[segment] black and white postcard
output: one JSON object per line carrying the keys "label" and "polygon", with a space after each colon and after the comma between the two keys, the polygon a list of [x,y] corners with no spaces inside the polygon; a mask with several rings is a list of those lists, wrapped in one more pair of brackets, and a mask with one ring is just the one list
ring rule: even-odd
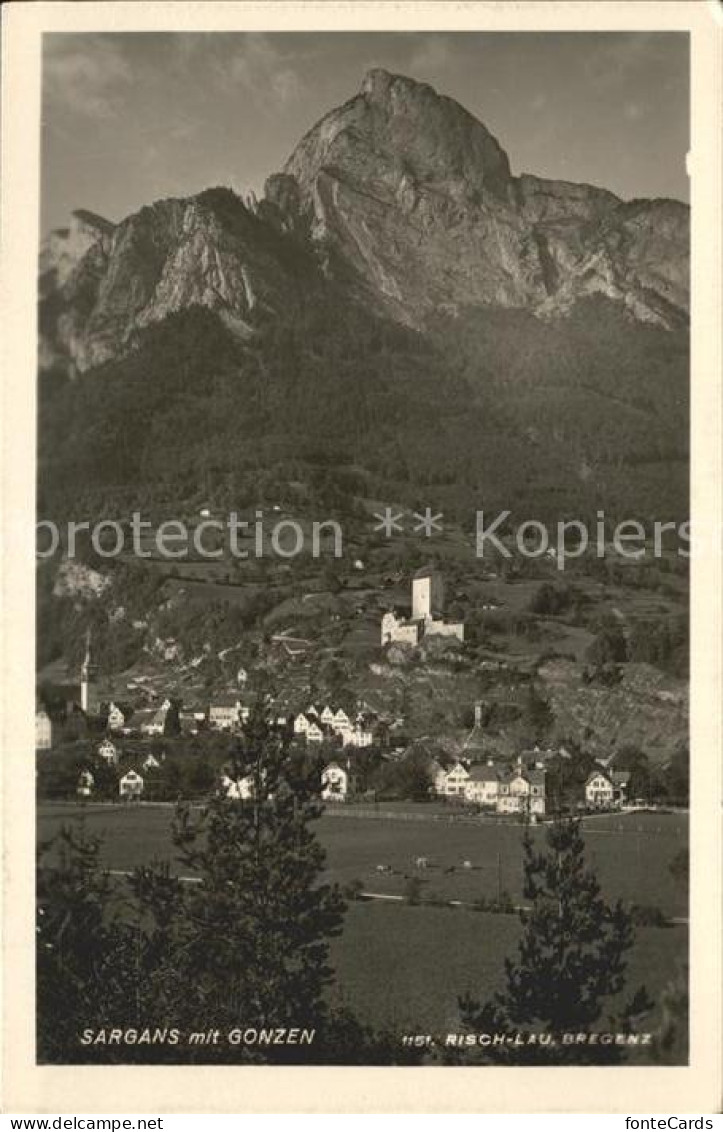
{"label": "black and white postcard", "polygon": [[[5,13],[5,390],[5,788],[8,894],[5,960],[10,1104],[37,1110],[187,1106],[190,1111],[419,1106],[422,1110],[715,1111],[720,1053],[720,105],[720,11],[703,3],[537,4],[11,4]],[[140,1088],[109,1095],[109,1069]],[[220,1072],[228,1083],[214,1099],[203,1085]]]}

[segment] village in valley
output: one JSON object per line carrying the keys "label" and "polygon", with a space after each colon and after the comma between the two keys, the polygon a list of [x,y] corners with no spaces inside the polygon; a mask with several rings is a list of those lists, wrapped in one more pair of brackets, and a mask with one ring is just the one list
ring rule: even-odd
{"label": "village in valley", "polygon": [[[43,35],[42,228],[38,265],[35,695],[21,706],[28,724],[35,708],[35,1054],[38,1065],[529,1065],[688,1064],[690,756],[690,384],[688,140],[689,36],[528,36],[488,35],[327,35],[196,35]],[[308,1049],[264,1037],[315,1032]],[[620,80],[596,92],[589,81],[603,65]],[[166,1030],[186,1037],[173,1046],[137,1040]],[[157,162],[125,160],[146,150],[152,128]]]}
{"label": "village in valley", "polygon": [[[651,801],[631,794],[631,771],[615,765],[615,752],[587,758],[580,774],[581,753],[562,742],[538,740],[502,750],[491,741],[485,726],[486,705],[479,700],[469,704],[472,725],[456,736],[435,735],[433,743],[410,737],[409,719],[359,700],[301,702],[297,692],[295,710],[287,696],[261,696],[246,668],[238,667],[235,690],[212,692],[207,701],[187,702],[172,691],[165,695],[149,687],[148,678],[128,682],[124,696],[103,700],[89,632],[78,685],[44,685],[36,711],[36,748],[42,761],[52,759],[61,735],[75,734],[78,764],[64,779],[63,798],[130,802],[173,800],[173,791],[163,790],[165,762],[185,743],[206,739],[215,745],[214,773],[204,779],[205,794],[217,790],[231,798],[249,798],[253,792],[252,777],[235,778],[224,756],[231,740],[242,732],[252,712],[261,706],[274,727],[317,756],[322,798],[328,804],[361,805],[380,801],[370,766],[413,766],[406,797],[413,803],[441,802],[461,811],[536,821],[561,809],[595,812],[641,808]],[[445,619],[445,579],[442,570],[425,566],[412,574],[410,606],[395,605],[381,614],[379,647],[383,656],[393,649],[409,655],[423,642],[462,645],[465,638],[464,618]],[[575,786],[563,794],[559,786],[568,767]]]}

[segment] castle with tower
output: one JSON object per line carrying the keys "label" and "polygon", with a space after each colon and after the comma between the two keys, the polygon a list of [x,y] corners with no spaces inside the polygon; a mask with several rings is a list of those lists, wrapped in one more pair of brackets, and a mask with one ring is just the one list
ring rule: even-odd
{"label": "castle with tower", "polygon": [[381,646],[394,642],[414,645],[418,645],[424,637],[435,636],[454,637],[460,641],[464,641],[464,622],[446,622],[443,617],[444,605],[444,583],[442,574],[433,567],[424,567],[416,572],[412,579],[412,588],[411,617],[406,617],[393,610],[384,613],[381,624]]}

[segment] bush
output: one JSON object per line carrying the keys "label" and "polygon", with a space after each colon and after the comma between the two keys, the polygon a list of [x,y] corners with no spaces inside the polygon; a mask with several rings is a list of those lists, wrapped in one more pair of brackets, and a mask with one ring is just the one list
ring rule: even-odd
{"label": "bush", "polygon": [[355,878],[342,887],[342,895],[345,901],[355,901],[360,899],[364,886],[362,880]]}
{"label": "bush", "polygon": [[632,904],[630,910],[632,921],[636,926],[646,926],[663,927],[668,925],[668,919],[660,908],[655,905],[650,905]]}
{"label": "bush", "polygon": [[404,888],[404,898],[407,904],[412,905],[417,905],[421,903],[421,900],[424,882],[419,877],[411,877],[407,879]]}

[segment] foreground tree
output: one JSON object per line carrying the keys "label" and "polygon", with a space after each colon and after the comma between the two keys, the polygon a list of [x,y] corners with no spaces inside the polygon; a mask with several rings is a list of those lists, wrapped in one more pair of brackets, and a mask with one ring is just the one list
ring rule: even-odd
{"label": "foreground tree", "polygon": [[655,1063],[660,1064],[683,1065],[688,1064],[689,1034],[689,973],[687,964],[680,968],[662,991],[660,1000],[661,1006],[661,1020],[653,1040]]}
{"label": "foreground tree", "polygon": [[332,976],[329,960],[329,941],[342,931],[345,906],[338,888],[321,882],[325,856],[311,825],[321,812],[318,774],[290,749],[290,734],[272,730],[260,714],[252,718],[234,753],[229,775],[235,797],[217,794],[197,821],[187,807],[178,810],[173,834],[183,865],[201,881],[184,891],[184,915],[178,925],[181,975],[193,988],[193,1013],[201,1009],[214,1026],[243,1024],[250,1027],[315,1027],[324,1019],[324,994]]}
{"label": "foreground tree", "polygon": [[76,1060],[81,1052],[80,1037],[86,1027],[97,1026],[102,1018],[116,1019],[118,1009],[127,999],[128,987],[125,979],[130,933],[116,922],[110,912],[112,889],[110,877],[100,867],[100,841],[88,836],[82,823],[74,829],[64,826],[56,839],[54,864],[45,864],[44,859],[50,844],[40,846],[41,868],[38,875],[36,937],[37,1049],[38,1063]]}
{"label": "foreground tree", "polygon": [[[174,876],[169,864],[154,864],[138,869],[128,883],[115,883],[100,867],[98,843],[64,832],[57,862],[41,870],[38,967],[39,1048],[43,1062],[179,1063],[298,1062],[305,1063],[378,1064],[419,1059],[391,1035],[374,1033],[347,1011],[332,1008],[330,943],[342,930],[345,905],[338,888],[323,882],[324,854],[312,827],[321,812],[319,772],[291,747],[291,733],[274,728],[257,713],[234,751],[225,789],[212,797],[200,816],[181,805],[173,825],[173,840],[185,877]],[[82,1044],[83,1031],[107,1027],[143,1033],[160,1029],[180,1032],[178,1043]],[[228,1043],[230,1032],[265,1033],[311,1031],[311,1044],[259,1041]],[[189,1034],[207,1034],[207,1040],[188,1042]]]}
{"label": "foreground tree", "polygon": [[545,833],[546,845],[538,851],[528,831],[524,843],[524,896],[531,906],[521,912],[522,930],[517,957],[505,962],[505,988],[484,1005],[469,996],[460,999],[460,1016],[465,1029],[476,1034],[505,1034],[516,1041],[479,1048],[479,1057],[486,1061],[513,1064],[602,1064],[625,1060],[624,1046],[568,1041],[562,1035],[587,1035],[596,1032],[624,1033],[652,1006],[643,987],[616,1015],[609,1012],[611,1002],[625,989],[626,957],[633,943],[632,919],[619,902],[610,907],[603,898],[596,876],[585,866],[583,838],[577,820],[557,818]]}

